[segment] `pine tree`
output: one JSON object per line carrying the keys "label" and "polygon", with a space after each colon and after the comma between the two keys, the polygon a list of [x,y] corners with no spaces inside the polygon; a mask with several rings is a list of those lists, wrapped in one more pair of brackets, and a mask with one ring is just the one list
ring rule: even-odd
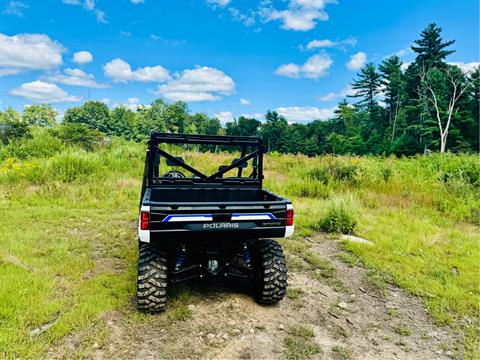
{"label": "pine tree", "polygon": [[266,121],[263,125],[261,133],[268,150],[269,151],[278,151],[280,148],[280,142],[285,133],[288,126],[288,123],[286,119],[278,114],[276,111],[268,111],[265,117]]}
{"label": "pine tree", "polygon": [[390,130],[390,136],[389,143],[391,144],[394,142],[396,134],[398,130],[398,122],[405,99],[405,80],[401,69],[402,63],[398,56],[393,56],[383,61],[384,62],[378,67],[382,76],[382,84],[384,88],[383,92],[385,96],[385,102],[387,106],[388,118],[388,122]]}
{"label": "pine tree", "polygon": [[381,80],[381,75],[377,71],[375,64],[370,62],[363,67],[357,75],[358,77],[352,84],[352,89],[357,91],[354,95],[351,95],[351,97],[359,97],[364,98],[357,104],[362,105],[366,105],[371,113],[377,104],[376,98],[380,92]]}
{"label": "pine tree", "polygon": [[361,70],[352,84],[352,89],[356,90],[356,93],[350,97],[359,97],[363,99],[356,104],[360,113],[366,108],[368,116],[363,120],[361,136],[368,148],[367,152],[378,154],[383,152],[383,147],[385,134],[385,130],[388,125],[383,114],[383,109],[378,105],[377,98],[381,91],[381,76],[377,71],[375,64],[369,62]]}
{"label": "pine tree", "polygon": [[411,154],[427,151],[437,141],[435,133],[435,117],[430,108],[427,93],[421,84],[420,75],[428,72],[434,68],[445,70],[448,66],[445,61],[446,57],[455,51],[447,49],[456,41],[444,41],[441,35],[443,29],[434,23],[430,23],[422,32],[419,39],[415,41],[412,50],[417,54],[416,58],[408,68],[405,74],[406,87],[405,85],[407,99],[405,107],[406,114],[406,125],[407,133],[402,136],[403,144],[397,144],[399,149]]}
{"label": "pine tree", "polygon": [[469,94],[469,104],[468,109],[473,120],[471,131],[467,132],[471,135],[471,143],[473,151],[480,152],[480,65],[470,75],[470,80],[472,84],[471,91]]}
{"label": "pine tree", "polygon": [[302,153],[305,154],[310,157],[317,155],[319,152],[318,140],[317,136],[313,136],[308,138],[303,142]]}
{"label": "pine tree", "polygon": [[338,107],[334,112],[335,116],[335,120],[339,121],[339,126],[341,129],[340,133],[347,136],[354,136],[360,133],[360,129],[361,125],[359,121],[358,116],[356,116],[356,111],[354,107],[345,99],[338,103]]}
{"label": "pine tree", "polygon": [[415,62],[418,66],[429,69],[433,67],[444,67],[445,63],[444,61],[446,57],[456,51],[453,50],[447,50],[447,48],[455,43],[455,40],[443,42],[441,35],[443,29],[434,23],[431,23],[422,31],[420,39],[413,42],[417,45],[412,45],[411,48],[417,55]]}

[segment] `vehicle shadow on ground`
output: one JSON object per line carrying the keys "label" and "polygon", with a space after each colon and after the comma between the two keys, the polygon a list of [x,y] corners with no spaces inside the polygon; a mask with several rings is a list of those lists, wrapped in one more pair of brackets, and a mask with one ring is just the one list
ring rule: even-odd
{"label": "vehicle shadow on ground", "polygon": [[220,302],[224,300],[226,296],[237,295],[243,295],[249,297],[254,301],[254,286],[250,283],[235,279],[212,278],[208,279],[198,279],[187,281],[183,283],[174,285],[169,288],[168,294],[169,300],[181,296],[186,292],[190,296],[199,300],[203,299],[207,299],[211,302],[217,300]]}

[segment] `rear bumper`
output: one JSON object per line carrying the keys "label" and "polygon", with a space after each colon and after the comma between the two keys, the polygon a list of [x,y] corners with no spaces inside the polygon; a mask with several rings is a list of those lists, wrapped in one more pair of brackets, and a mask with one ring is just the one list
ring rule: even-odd
{"label": "rear bumper", "polygon": [[285,236],[285,226],[280,227],[258,228],[238,228],[230,230],[218,229],[211,229],[206,231],[181,229],[161,230],[154,230],[150,231],[150,242],[176,241],[180,240],[184,242],[212,241],[217,240],[227,243],[232,242],[263,238],[277,238]]}
{"label": "rear bumper", "polygon": [[141,230],[139,221],[138,235],[140,241],[150,243],[161,243],[169,241],[195,242],[202,241],[216,241],[231,242],[265,238],[278,238],[292,236],[295,226],[286,226],[286,216],[287,210],[293,208],[291,203],[269,204],[258,205],[250,204],[231,206],[186,206],[183,202],[181,206],[173,206],[143,205],[140,211],[149,213],[149,230]]}

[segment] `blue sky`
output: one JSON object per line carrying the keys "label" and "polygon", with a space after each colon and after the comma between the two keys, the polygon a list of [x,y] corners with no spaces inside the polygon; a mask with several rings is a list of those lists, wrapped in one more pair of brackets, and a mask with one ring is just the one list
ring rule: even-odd
{"label": "blue sky", "polygon": [[222,0],[28,0],[11,1],[0,0],[0,109],[11,106],[20,111],[26,104],[50,101],[60,111],[89,99],[105,101],[110,107],[125,104],[133,109],[140,104],[147,104],[159,96],[169,101],[184,100],[192,110],[205,112],[224,121],[243,114],[259,117],[269,109],[278,111],[292,121],[309,121],[316,118],[329,118],[341,97],[350,92],[348,86],[358,70],[366,61],[381,62],[384,57],[396,53],[407,63],[413,56],[407,48],[429,22],[435,22],[444,28],[444,39],[456,39],[455,53],[447,60],[467,65],[479,61],[479,6],[477,0],[367,1],[339,0],[280,0],[274,1]]}

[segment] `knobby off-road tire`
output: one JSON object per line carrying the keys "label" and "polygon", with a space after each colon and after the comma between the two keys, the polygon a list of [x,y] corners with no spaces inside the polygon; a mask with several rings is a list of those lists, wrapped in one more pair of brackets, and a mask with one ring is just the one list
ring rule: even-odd
{"label": "knobby off-road tire", "polygon": [[277,303],[285,297],[287,286],[287,270],[285,258],[281,246],[274,240],[263,239],[255,242],[254,251],[255,265],[258,275],[256,287],[256,292],[255,296],[257,301],[262,304],[268,305],[272,305]]}
{"label": "knobby off-road tire", "polygon": [[167,291],[167,258],[166,253],[155,247],[144,243],[140,243],[139,248],[138,270],[137,287],[137,306],[140,311],[156,313],[164,311],[166,305]]}

